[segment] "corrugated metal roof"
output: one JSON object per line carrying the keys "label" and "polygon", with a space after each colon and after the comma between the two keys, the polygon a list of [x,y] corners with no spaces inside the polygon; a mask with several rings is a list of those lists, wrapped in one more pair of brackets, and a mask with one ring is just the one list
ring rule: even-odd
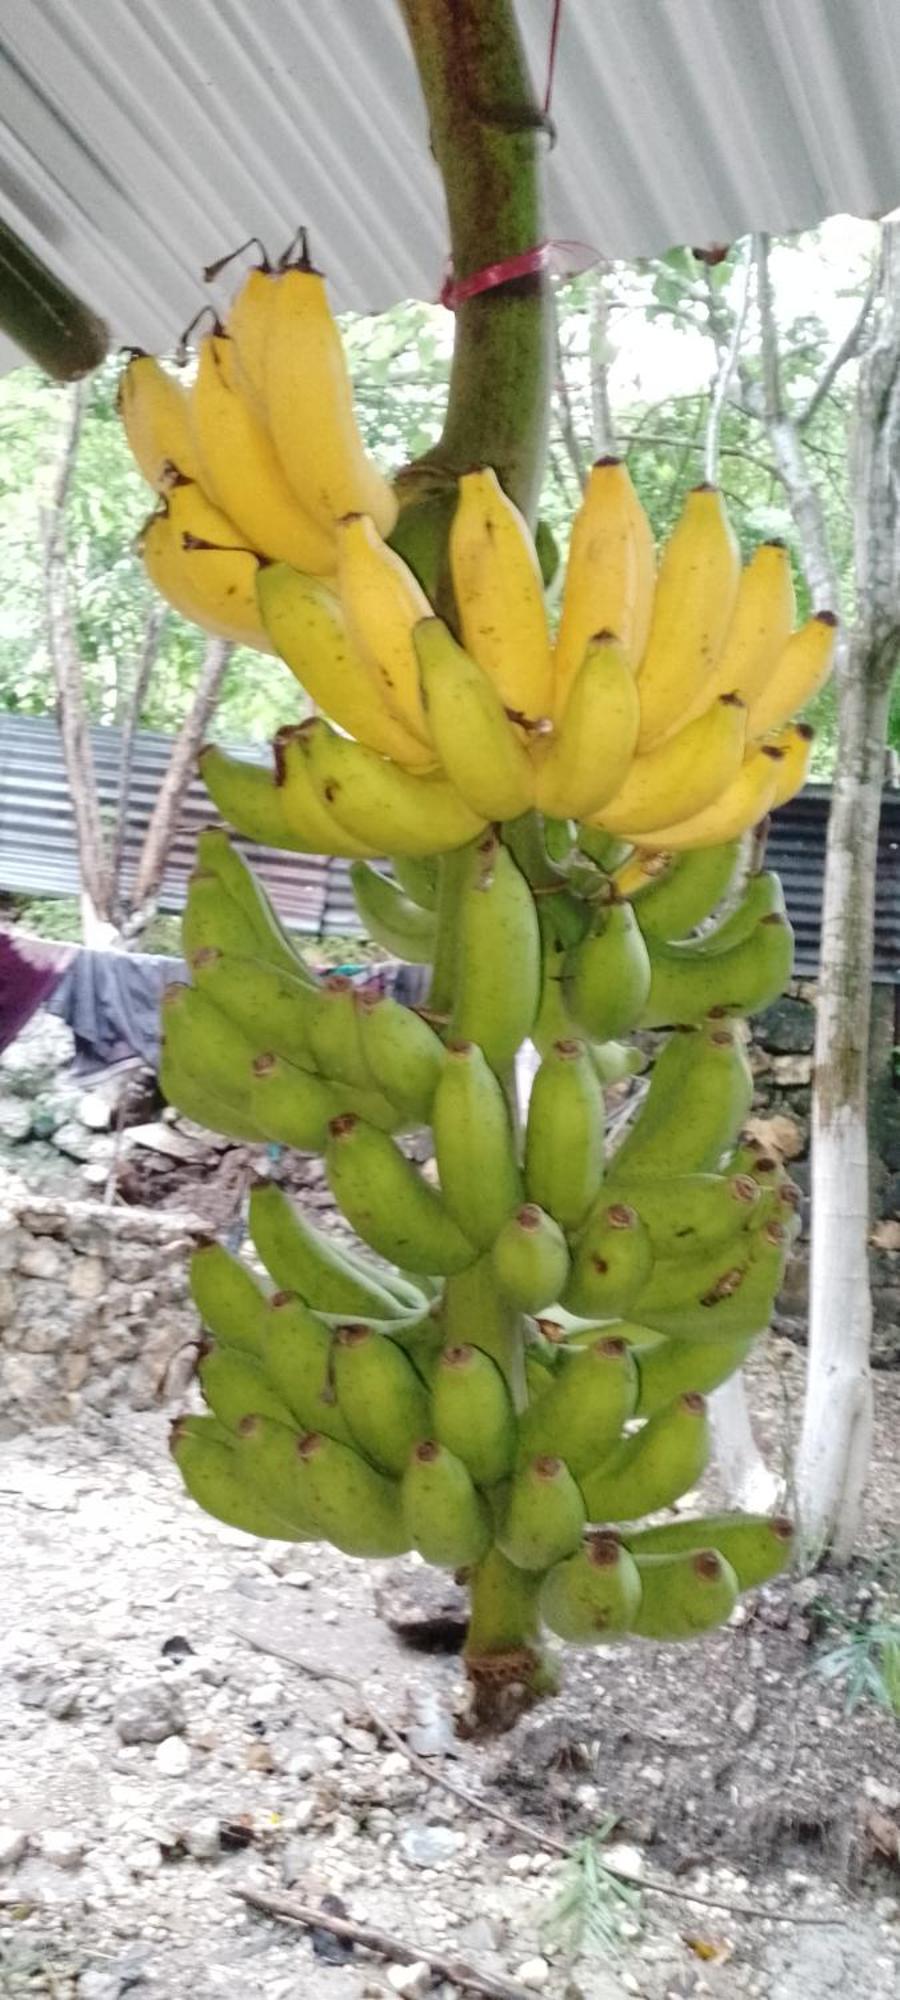
{"label": "corrugated metal roof", "polygon": [[[0,715],[0,892],[77,895],[79,889],[74,828],[59,737],[53,720]],[[826,787],[810,786],[772,818],[766,861],[780,873],[796,940],[796,971],[805,977],[817,972],[825,847],[830,793]],[[289,854],[240,842],[285,921],[309,935],[357,934],[360,928],[350,888],[347,863],[339,859]],[[900,986],[900,792],[885,791],[882,807],[876,889],[875,982]],[[132,797],[126,853],[126,878],[133,867],[172,742],[167,737],[142,731],[136,739]],[[160,900],[163,910],[181,909],[198,829],[216,819],[199,778],[195,778],[186,797]],[[117,799],[120,732],[106,727],[91,732],[102,810],[109,822]],[[257,746],[233,745],[237,753],[263,760],[267,753]]]}
{"label": "corrugated metal roof", "polygon": [[[110,321],[115,339],[165,350],[197,308],[201,267],[253,232],[280,250],[301,220],[310,225],[339,309],[380,309],[404,297],[435,297],[447,249],[440,188],[426,145],[424,110],[395,0],[72,0],[0,0],[0,213],[37,252]],[[900,205],[900,7],[895,0],[564,0],[552,112],[560,135],[549,164],[549,230],[618,258],[658,254],[674,244],[726,242],[751,228],[788,232],[842,211],[873,217]],[[553,0],[516,0],[536,86],[543,93]]]}

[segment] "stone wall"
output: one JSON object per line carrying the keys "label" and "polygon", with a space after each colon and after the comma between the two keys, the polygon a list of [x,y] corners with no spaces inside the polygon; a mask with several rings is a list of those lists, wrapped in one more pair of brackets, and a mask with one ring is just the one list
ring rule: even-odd
{"label": "stone wall", "polygon": [[187,1290],[188,1251],[204,1234],[204,1224],[193,1214],[135,1208],[109,1208],[92,1201],[72,1202],[24,1194],[0,1205],[0,1437],[37,1425],[71,1421],[85,1405],[103,1413],[117,1407],[147,1408],[182,1394],[191,1375],[199,1323]]}

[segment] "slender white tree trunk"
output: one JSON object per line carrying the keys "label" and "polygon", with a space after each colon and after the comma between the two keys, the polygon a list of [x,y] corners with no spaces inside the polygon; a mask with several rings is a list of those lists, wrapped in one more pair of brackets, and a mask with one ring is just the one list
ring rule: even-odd
{"label": "slender white tree trunk", "polygon": [[767,1465],[754,1435],[747,1399],[743,1373],[739,1371],[720,1386],[710,1397],[709,1408],[717,1470],[730,1506],[754,1511],[768,1511],[774,1508],[782,1492],[781,1482]]}

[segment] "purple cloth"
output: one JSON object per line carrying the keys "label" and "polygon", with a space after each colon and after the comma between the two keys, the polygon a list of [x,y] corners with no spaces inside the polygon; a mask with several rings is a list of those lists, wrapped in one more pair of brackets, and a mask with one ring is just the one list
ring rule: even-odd
{"label": "purple cloth", "polygon": [[49,1000],[65,975],[73,956],[73,948],[45,943],[0,929],[0,1052],[8,1047],[16,1038],[37,1010]]}

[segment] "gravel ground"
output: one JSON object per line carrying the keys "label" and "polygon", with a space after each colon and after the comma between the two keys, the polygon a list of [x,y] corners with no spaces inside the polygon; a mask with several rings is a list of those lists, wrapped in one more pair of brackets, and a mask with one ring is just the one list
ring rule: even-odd
{"label": "gravel ground", "polygon": [[[850,1892],[831,1849],[784,1851],[762,1868],[674,1844],[647,1814],[638,1779],[661,1767],[659,1736],[681,1731],[707,1666],[747,1640],[742,1630],[678,1658],[648,1719],[639,1682],[631,1731],[636,1809],[624,1805],[608,1857],[620,1874],[669,1882],[674,1898],[644,1892],[632,1906],[603,1896],[596,1908],[625,1915],[615,1956],[577,1951],[572,1934],[547,1933],[546,1918],[572,1873],[541,1839],[542,1827],[576,1846],[603,1820],[604,1773],[585,1780],[590,1713],[628,1685],[630,1654],[592,1655],[554,1711],[561,1753],[552,1757],[534,1717],[492,1750],[455,1742],[450,1721],[460,1692],[456,1658],[408,1651],[377,1614],[379,1566],[358,1564],[331,1552],[258,1544],[201,1516],[183,1497],[166,1454],[163,1418],[128,1415],[6,1443],[0,1461],[0,1575],[7,1614],[0,1661],[0,1992],[114,2000],[133,1991],[140,2000],[211,2000],[222,1993],[271,2000],[355,2000],[393,1994],[452,1996],[462,1989],[418,1969],[360,1953],[335,1963],[322,1936],[258,1915],[234,1898],[239,1885],[341,1902],[355,1921],[368,1921],[416,1946],[464,1957],[482,1972],[553,2000],[681,2000],[681,1996],[755,1994],[770,2000],[888,2000],[900,1986],[900,1929],[896,1864],[871,1862]],[[886,1749],[893,1738],[864,1737],[856,1772],[883,1811],[900,1805]],[[440,1788],[441,1773],[529,1824],[518,1835]],[[357,1683],[313,1677],[253,1646],[253,1637]],[[427,1774],[378,1729],[379,1717],[425,1757]],[[836,1926],[774,1924],[764,1911],[837,1921]],[[724,1902],[715,1908],[682,1900],[688,1887]],[[543,1785],[536,1797],[535,1750],[544,1741]],[[743,1901],[761,1912],[754,1920],[725,1906]]]}

